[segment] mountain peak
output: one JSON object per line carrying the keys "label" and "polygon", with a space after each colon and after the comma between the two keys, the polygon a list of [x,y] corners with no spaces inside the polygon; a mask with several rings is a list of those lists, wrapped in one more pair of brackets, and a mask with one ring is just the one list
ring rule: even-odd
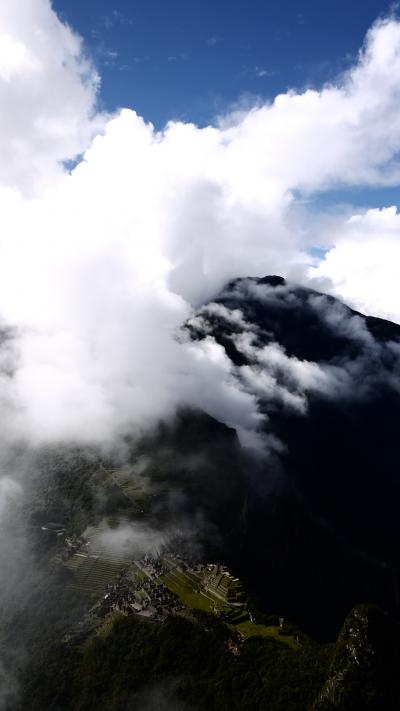
{"label": "mountain peak", "polygon": [[261,278],[257,278],[256,280],[258,284],[263,284],[268,285],[274,287],[280,286],[284,286],[286,285],[286,281],[283,277],[276,275],[268,275]]}

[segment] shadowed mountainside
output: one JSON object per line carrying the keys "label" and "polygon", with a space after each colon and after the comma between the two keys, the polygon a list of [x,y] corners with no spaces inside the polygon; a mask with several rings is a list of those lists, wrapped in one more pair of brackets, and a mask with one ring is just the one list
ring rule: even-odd
{"label": "shadowed mountainside", "polygon": [[[201,309],[188,326],[192,338],[214,337],[224,349],[240,377],[247,376],[250,368],[261,384],[257,392],[260,410],[267,416],[265,431],[274,435],[283,445],[278,456],[271,456],[254,468],[255,487],[248,503],[240,568],[242,573],[270,609],[281,609],[319,636],[333,635],[350,608],[361,601],[376,602],[397,614],[399,609],[399,555],[400,525],[398,510],[400,490],[397,429],[400,418],[400,400],[398,386],[400,327],[385,320],[362,316],[334,299],[305,288],[287,285],[281,277],[268,277],[261,279],[241,279],[231,282],[215,300]],[[288,395],[303,398],[306,407],[287,406]],[[263,392],[261,378],[266,371],[271,381]],[[284,396],[273,397],[278,387],[284,390]],[[268,364],[268,359],[276,362],[272,369]],[[270,481],[275,482],[275,491],[271,490]]]}
{"label": "shadowed mountainside", "polygon": [[[213,337],[230,359],[232,376],[246,391],[255,393],[263,419],[264,451],[256,456],[240,447],[236,432],[202,412],[183,411],[139,440],[125,440],[122,456],[58,446],[31,453],[32,472],[21,509],[9,516],[17,534],[28,531],[30,548],[20,584],[13,582],[1,622],[5,672],[11,671],[21,687],[13,689],[9,709],[66,710],[151,708],[214,709],[349,711],[396,711],[399,695],[396,677],[399,656],[398,625],[377,604],[398,618],[399,555],[400,525],[397,514],[399,495],[396,430],[400,414],[398,386],[400,327],[379,319],[366,318],[333,299],[307,289],[287,285],[279,276],[234,281],[211,303],[203,306],[185,327],[193,339]],[[275,636],[241,638],[237,654],[235,632],[214,615],[187,609],[158,624],[112,613],[101,622],[92,611],[93,602],[70,590],[70,573],[54,562],[63,546],[54,536],[44,534],[40,526],[49,519],[63,522],[70,536],[82,536],[87,527],[117,515],[139,532],[172,537],[185,555],[222,561],[245,582],[250,607],[260,625],[276,625],[277,615],[286,616],[285,633],[295,639],[294,647]],[[118,473],[131,479],[130,496],[118,482]],[[35,575],[28,579],[24,571],[35,568]]]}

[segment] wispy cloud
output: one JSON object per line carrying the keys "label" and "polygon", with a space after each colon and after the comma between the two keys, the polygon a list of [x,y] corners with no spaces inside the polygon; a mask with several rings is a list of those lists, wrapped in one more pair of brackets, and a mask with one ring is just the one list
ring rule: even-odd
{"label": "wispy cloud", "polygon": [[117,26],[125,25],[126,26],[133,26],[134,22],[133,18],[125,15],[119,11],[114,9],[111,14],[103,16],[101,19],[101,24],[106,30],[110,30]]}
{"label": "wispy cloud", "polygon": [[118,67],[120,71],[130,71],[132,70],[139,65],[143,63],[149,62],[151,58],[150,58],[149,54],[144,56],[135,56],[131,58],[130,62],[124,63],[122,64]]}
{"label": "wispy cloud", "polygon": [[210,46],[214,46],[222,42],[224,38],[222,36],[215,34],[212,35],[206,39],[206,44]]}
{"label": "wispy cloud", "polygon": [[103,53],[103,58],[104,56],[103,62],[104,66],[115,66],[117,60],[119,55],[117,51],[113,50],[105,50]]}
{"label": "wispy cloud", "polygon": [[116,65],[118,60],[119,54],[117,50],[106,46],[105,42],[101,41],[97,45],[95,51],[98,63],[105,67],[111,67]]}
{"label": "wispy cloud", "polygon": [[254,66],[244,66],[240,72],[239,71],[238,77],[242,77],[247,76],[247,77],[266,78],[270,78],[279,74],[279,72],[275,70],[269,69],[262,66],[256,65]]}
{"label": "wispy cloud", "polygon": [[256,66],[255,68],[254,66],[254,73],[257,78],[262,78],[275,76],[277,72],[272,70],[267,69],[263,67]]}
{"label": "wispy cloud", "polygon": [[169,55],[167,59],[169,63],[170,62],[172,63],[175,62],[184,62],[188,60],[188,55],[185,53],[178,53],[180,54],[173,55]]}

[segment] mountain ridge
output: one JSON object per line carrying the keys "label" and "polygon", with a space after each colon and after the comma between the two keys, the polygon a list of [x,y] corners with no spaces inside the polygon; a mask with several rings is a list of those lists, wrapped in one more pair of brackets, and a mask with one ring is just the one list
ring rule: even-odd
{"label": "mountain ridge", "polygon": [[[12,652],[6,659],[13,670],[15,646],[21,643],[30,661],[18,671],[22,694],[9,710],[90,711],[96,707],[124,711],[149,702],[158,688],[168,708],[193,708],[295,711],[397,711],[399,695],[395,682],[389,687],[399,656],[399,554],[400,526],[398,519],[399,481],[393,464],[397,461],[396,425],[400,415],[397,373],[400,326],[360,315],[335,299],[273,277],[232,280],[214,300],[202,306],[183,327],[192,340],[210,339],[221,348],[238,387],[253,395],[258,408],[258,432],[263,449],[255,453],[241,445],[233,428],[204,412],[183,408],[171,421],[160,424],[140,439],[126,437],[123,454],[54,446],[37,451],[24,503],[10,524],[17,542],[18,526],[26,526],[37,570],[34,579],[24,581],[2,625],[6,632],[2,642]],[[94,621],[99,587],[87,585],[91,573],[86,566],[86,592],[81,592],[73,569],[62,565],[63,555],[79,554],[91,530],[104,530],[112,541],[122,532],[133,545],[163,547],[168,542],[194,558],[219,561],[244,582],[252,618],[244,625],[274,626],[274,635],[238,640],[236,631],[214,614],[186,609],[168,616],[161,624],[111,612],[100,625]],[[61,521],[69,543],[43,530],[49,520]],[[359,628],[360,668],[353,655],[352,629]],[[278,627],[293,641],[290,645],[279,639]],[[377,662],[371,663],[369,630]],[[87,590],[98,590],[89,600]]]}

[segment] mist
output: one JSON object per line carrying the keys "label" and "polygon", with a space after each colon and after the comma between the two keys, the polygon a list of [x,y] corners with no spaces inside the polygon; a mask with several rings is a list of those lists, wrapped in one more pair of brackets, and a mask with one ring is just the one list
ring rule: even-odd
{"label": "mist", "polygon": [[[19,604],[23,611],[46,572],[38,569],[23,516],[23,502],[35,480],[38,456],[60,446],[93,448],[94,458],[118,454],[121,466],[125,464],[127,436],[132,443],[156,429],[160,421],[172,422],[182,409],[199,410],[236,430],[241,446],[268,463],[271,479],[281,478],[280,460],[286,445],[269,426],[269,407],[306,416],[310,398],[365,398],[384,384],[398,391],[398,342],[378,346],[361,319],[323,297],[310,297],[309,305],[329,329],[362,346],[358,357],[327,364],[292,356],[278,343],[263,344],[239,307],[231,310],[214,300],[232,278],[278,274],[288,278],[288,285],[277,289],[259,288],[256,298],[292,305],[297,282],[331,294],[364,313],[400,321],[398,290],[400,255],[400,216],[390,204],[368,209],[332,201],[328,218],[317,206],[317,197],[341,187],[382,188],[400,183],[400,20],[393,14],[376,22],[368,31],[353,66],[328,85],[286,93],[239,110],[228,107],[207,127],[173,120],[159,130],[129,107],[108,115],[100,107],[101,78],[79,35],[58,17],[49,0],[0,0],[0,383],[0,598],[5,616]],[[139,556],[183,533],[188,540],[215,530],[201,510],[185,518],[172,493],[169,511],[182,515],[176,525],[161,527],[130,523],[105,532],[101,542],[110,552],[127,548]],[[14,659],[0,660],[0,708],[7,708],[19,692],[13,669],[26,663],[24,644],[17,639]],[[235,366],[208,326],[210,317],[223,319],[232,329],[232,342],[249,363]],[[174,690],[159,687],[131,699],[145,708],[187,708],[175,703]],[[191,340],[187,325],[202,331],[202,338]],[[149,485],[146,471],[138,474]]]}
{"label": "mist", "polygon": [[[128,432],[142,431],[160,419],[170,417],[182,406],[198,407],[236,429],[244,443],[256,446],[261,417],[253,391],[236,381],[224,351],[210,338],[201,344],[187,343],[178,332],[196,307],[214,295],[234,276],[280,273],[304,282],[324,283],[326,291],[345,296],[350,304],[395,318],[392,291],[396,277],[386,278],[386,241],[397,245],[398,219],[394,208],[377,210],[353,218],[338,206],[327,227],[304,198],[338,185],[393,185],[400,178],[396,155],[400,142],[400,126],[396,110],[399,91],[400,25],[395,16],[379,21],[370,29],[355,65],[330,86],[278,96],[273,102],[218,117],[213,125],[204,127],[172,121],[160,132],[129,108],[108,117],[95,108],[100,79],[79,37],[57,17],[47,0],[32,0],[1,7],[0,91],[5,111],[0,148],[3,168],[0,178],[0,316],[6,337],[2,352],[0,409],[5,426],[2,437],[9,443],[22,439],[35,445],[56,441],[111,442]],[[351,271],[379,238],[381,250],[373,271],[377,304],[368,303],[370,272],[363,266],[364,282],[353,280]],[[317,242],[327,247],[326,257],[317,263],[308,250]],[[337,271],[340,250],[351,248],[355,256]],[[29,31],[30,22],[41,28],[43,40],[39,44]],[[23,136],[23,149],[10,155],[5,152]],[[70,172],[66,161],[78,161]]]}

